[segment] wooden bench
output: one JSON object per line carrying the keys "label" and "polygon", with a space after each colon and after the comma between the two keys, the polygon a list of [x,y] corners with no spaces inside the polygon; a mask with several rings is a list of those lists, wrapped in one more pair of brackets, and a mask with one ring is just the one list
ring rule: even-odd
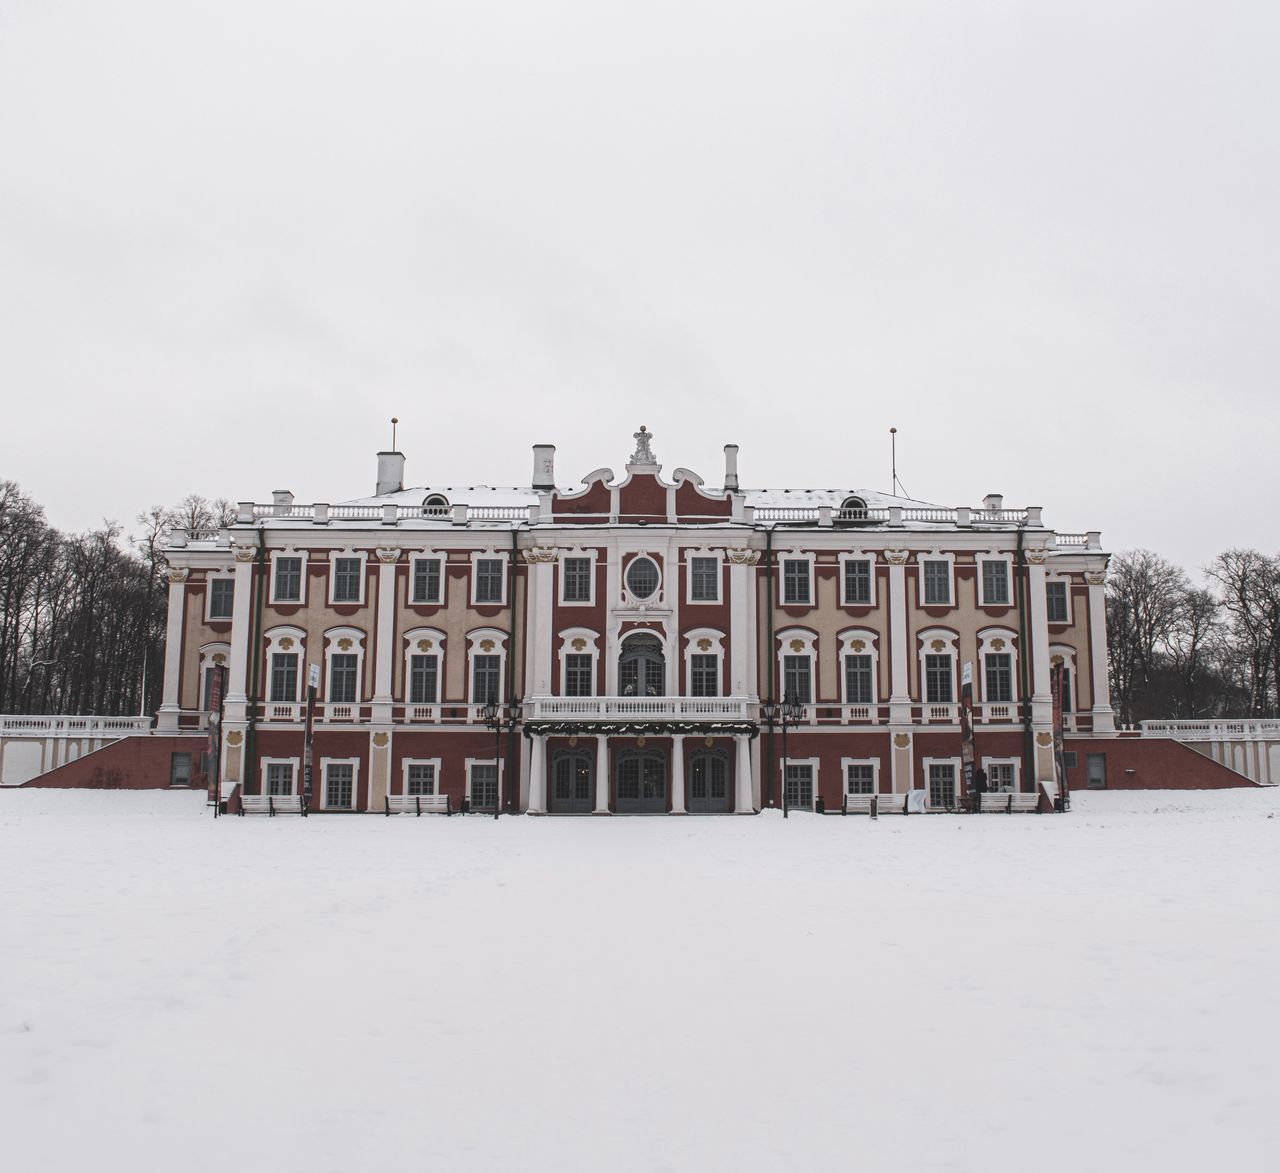
{"label": "wooden bench", "polygon": [[981,793],[980,811],[984,812],[1016,813],[1036,813],[1039,808],[1039,794],[1009,791]]}
{"label": "wooden bench", "polygon": [[842,815],[855,814],[868,814],[873,818],[883,813],[894,813],[906,815],[908,811],[905,794],[845,794],[841,811]]}
{"label": "wooden bench", "polygon": [[248,814],[265,814],[269,816],[280,814],[292,814],[306,817],[307,812],[301,795],[247,795],[242,793],[239,798],[239,812],[241,816]]}
{"label": "wooden bench", "polygon": [[452,815],[451,797],[447,794],[433,794],[429,795],[387,795],[384,800],[386,815],[406,813],[420,817],[423,813]]}

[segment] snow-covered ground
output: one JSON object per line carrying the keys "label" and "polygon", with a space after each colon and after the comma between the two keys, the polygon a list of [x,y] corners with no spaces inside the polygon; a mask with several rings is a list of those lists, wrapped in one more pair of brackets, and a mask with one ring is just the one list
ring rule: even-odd
{"label": "snow-covered ground", "polygon": [[0,792],[0,1162],[6,1170],[324,1171],[429,1170],[597,1171],[1136,1170],[1275,1169],[1280,1136],[1280,790],[1080,794],[1070,816],[593,819],[342,817],[211,820],[197,795],[42,791]]}

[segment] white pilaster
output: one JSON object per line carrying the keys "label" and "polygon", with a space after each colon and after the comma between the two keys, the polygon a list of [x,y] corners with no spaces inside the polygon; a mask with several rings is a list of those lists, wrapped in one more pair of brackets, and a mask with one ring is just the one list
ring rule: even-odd
{"label": "white pilaster", "polygon": [[530,629],[525,675],[526,696],[546,696],[551,694],[551,676],[554,654],[553,643],[554,565],[558,555],[554,547],[532,547],[524,551],[524,558],[531,571],[528,576]]}
{"label": "white pilaster", "polygon": [[754,814],[753,785],[752,768],[749,736],[745,734],[735,736],[736,750],[735,775],[735,814]]}
{"label": "white pilaster", "polygon": [[379,562],[377,624],[375,647],[375,681],[373,701],[373,719],[375,723],[391,721],[393,667],[396,655],[395,640],[395,585],[399,550],[380,547],[377,552]]}
{"label": "white pilaster", "polygon": [[684,750],[684,734],[672,734],[672,782],[671,787],[672,795],[671,814],[686,814],[685,793]]}
{"label": "white pilaster", "polygon": [[256,550],[249,546],[240,546],[235,549],[236,564],[234,586],[231,643],[226,701],[228,720],[243,720],[247,696],[252,616],[252,580]]}
{"label": "white pilaster", "polygon": [[529,796],[527,814],[538,815],[546,813],[545,752],[545,739],[543,735],[535,734],[530,737],[529,762]]}
{"label": "white pilaster", "polygon": [[1110,704],[1106,621],[1105,572],[1091,572],[1085,575],[1089,589],[1088,593],[1091,667],[1093,704],[1092,708],[1094,733],[1110,733],[1115,731],[1114,713]]}
{"label": "white pilaster", "polygon": [[596,777],[596,803],[594,813],[598,815],[605,815],[610,814],[609,803],[610,781],[609,776],[609,755],[606,735],[600,734],[597,738]]}
{"label": "white pilaster", "polygon": [[[182,654],[182,638],[185,620],[185,585],[190,572],[186,567],[172,567],[169,572],[169,580],[164,679],[162,703],[157,715],[157,731],[175,731],[179,725]],[[197,686],[197,706],[200,702],[198,681]]]}
{"label": "white pilaster", "polygon": [[891,675],[890,718],[891,724],[910,724],[910,696],[908,666],[908,619],[905,579],[905,564],[910,552],[906,550],[888,550],[885,555],[889,563],[889,599],[891,655]]}
{"label": "white pilaster", "polygon": [[1046,590],[1045,555],[1043,551],[1027,551],[1029,575],[1028,586],[1030,597],[1031,646],[1033,674],[1033,704],[1048,705],[1052,703],[1050,676],[1050,661]]}

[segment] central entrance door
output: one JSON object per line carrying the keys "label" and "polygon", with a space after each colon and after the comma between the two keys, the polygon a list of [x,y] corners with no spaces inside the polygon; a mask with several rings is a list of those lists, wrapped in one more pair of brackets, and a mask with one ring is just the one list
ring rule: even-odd
{"label": "central entrance door", "polygon": [[554,814],[589,813],[593,810],[593,794],[592,779],[593,769],[592,754],[581,751],[561,751],[554,755],[552,765],[552,779],[550,801],[550,812]]}
{"label": "central entrance door", "polygon": [[732,799],[729,786],[728,754],[723,750],[697,750],[689,756],[687,807],[690,813],[730,813],[732,809]]}
{"label": "central entrance door", "polygon": [[666,813],[667,807],[666,754],[659,750],[630,750],[619,753],[616,769],[616,809],[618,813]]}
{"label": "central entrance door", "polygon": [[654,636],[644,633],[631,636],[625,640],[619,661],[619,688],[621,696],[632,697],[659,697],[665,695],[665,657],[661,641]]}

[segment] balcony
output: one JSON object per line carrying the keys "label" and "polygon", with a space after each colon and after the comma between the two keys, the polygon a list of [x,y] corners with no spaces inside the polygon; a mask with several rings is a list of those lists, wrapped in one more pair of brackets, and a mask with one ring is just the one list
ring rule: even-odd
{"label": "balcony", "polygon": [[525,720],[604,722],[629,721],[687,721],[711,723],[729,721],[747,721],[752,719],[752,704],[748,697],[557,697],[543,696],[526,699]]}

